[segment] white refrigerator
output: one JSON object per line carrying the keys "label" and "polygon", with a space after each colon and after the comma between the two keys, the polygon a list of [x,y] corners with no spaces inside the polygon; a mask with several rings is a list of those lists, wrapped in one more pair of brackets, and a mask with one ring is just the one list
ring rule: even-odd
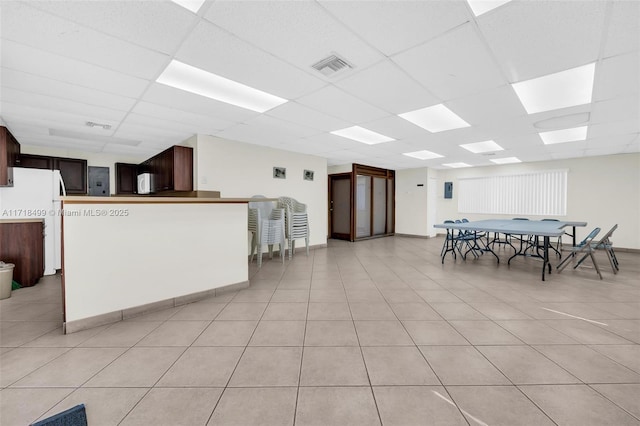
{"label": "white refrigerator", "polygon": [[50,275],[55,274],[57,269],[61,269],[61,206],[60,195],[62,190],[64,195],[64,185],[59,170],[45,170],[25,168],[13,168],[14,183],[13,187],[0,187],[0,219],[44,219],[44,275]]}

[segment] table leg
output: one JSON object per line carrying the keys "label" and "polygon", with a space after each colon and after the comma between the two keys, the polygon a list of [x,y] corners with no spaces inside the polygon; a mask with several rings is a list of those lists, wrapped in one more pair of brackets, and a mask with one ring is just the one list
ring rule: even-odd
{"label": "table leg", "polygon": [[544,253],[543,258],[542,281],[545,281],[545,271],[548,267],[549,271],[548,271],[550,275],[551,272],[551,265],[549,261],[548,253],[549,251],[550,239],[548,236],[544,236]]}

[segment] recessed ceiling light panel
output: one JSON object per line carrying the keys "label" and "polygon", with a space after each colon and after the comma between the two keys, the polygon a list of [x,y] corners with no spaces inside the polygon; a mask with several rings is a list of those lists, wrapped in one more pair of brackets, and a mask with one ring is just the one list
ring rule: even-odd
{"label": "recessed ceiling light panel", "polygon": [[386,136],[364,128],[359,126],[353,126],[348,128],[347,128],[330,132],[332,134],[353,140],[370,145],[375,144],[386,142],[394,141],[395,139]]}
{"label": "recessed ceiling light panel", "polygon": [[206,71],[173,59],[156,81],[160,83],[226,103],[261,113],[287,102],[287,100]]}
{"label": "recessed ceiling light panel", "polygon": [[499,7],[506,3],[512,0],[467,0],[475,16],[479,16],[489,11]]}
{"label": "recessed ceiling light panel", "polygon": [[547,132],[543,132],[539,133],[540,136],[544,144],[554,144],[577,141],[586,140],[587,134],[588,126],[583,126],[579,127]]}
{"label": "recessed ceiling light panel", "polygon": [[518,163],[522,162],[516,157],[508,157],[506,158],[493,159],[489,160],[497,164],[505,164]]}
{"label": "recessed ceiling light panel", "polygon": [[459,162],[455,163],[446,163],[441,165],[452,168],[457,168],[472,167],[472,166],[466,163],[462,162]]}
{"label": "recessed ceiling light panel", "polygon": [[452,111],[442,104],[438,104],[433,106],[405,113],[398,115],[402,118],[433,133],[449,130],[467,127],[471,126]]}
{"label": "recessed ceiling light panel", "polygon": [[171,0],[175,3],[193,12],[193,13],[197,13],[200,8],[204,2],[206,0]]}
{"label": "recessed ceiling light panel", "polygon": [[482,153],[486,152],[501,151],[505,149],[503,148],[492,140],[485,141],[476,143],[464,144],[459,146],[473,153]]}
{"label": "recessed ceiling light panel", "polygon": [[511,84],[515,91],[526,111],[530,114],[591,103],[594,78],[595,62],[583,66],[521,82]]}
{"label": "recessed ceiling light panel", "polygon": [[405,153],[403,153],[403,155],[415,158],[422,160],[425,160],[439,158],[443,158],[443,156],[439,154],[426,150],[422,150],[420,151]]}

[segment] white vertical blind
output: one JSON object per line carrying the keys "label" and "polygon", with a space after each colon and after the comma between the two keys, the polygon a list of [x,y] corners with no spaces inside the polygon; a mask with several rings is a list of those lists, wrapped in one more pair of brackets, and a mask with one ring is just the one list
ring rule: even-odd
{"label": "white vertical blind", "polygon": [[567,170],[554,170],[519,174],[468,178],[460,178],[459,183],[458,208],[459,213],[538,215],[562,216],[566,214]]}

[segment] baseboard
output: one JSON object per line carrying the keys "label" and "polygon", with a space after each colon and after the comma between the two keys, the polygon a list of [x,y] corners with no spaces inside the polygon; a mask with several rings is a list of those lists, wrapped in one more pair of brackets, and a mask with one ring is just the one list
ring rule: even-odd
{"label": "baseboard", "polygon": [[184,305],[208,298],[249,287],[249,281],[244,281],[217,288],[189,294],[120,310],[77,320],[63,323],[63,330],[64,334],[69,334],[88,329],[117,322],[161,310]]}
{"label": "baseboard", "polygon": [[409,238],[428,239],[435,238],[439,235],[437,234],[434,236],[423,235],[407,234],[399,233],[395,233],[394,236]]}
{"label": "baseboard", "polygon": [[632,253],[636,253],[636,254],[640,253],[640,249],[629,248],[613,247],[614,251]]}

